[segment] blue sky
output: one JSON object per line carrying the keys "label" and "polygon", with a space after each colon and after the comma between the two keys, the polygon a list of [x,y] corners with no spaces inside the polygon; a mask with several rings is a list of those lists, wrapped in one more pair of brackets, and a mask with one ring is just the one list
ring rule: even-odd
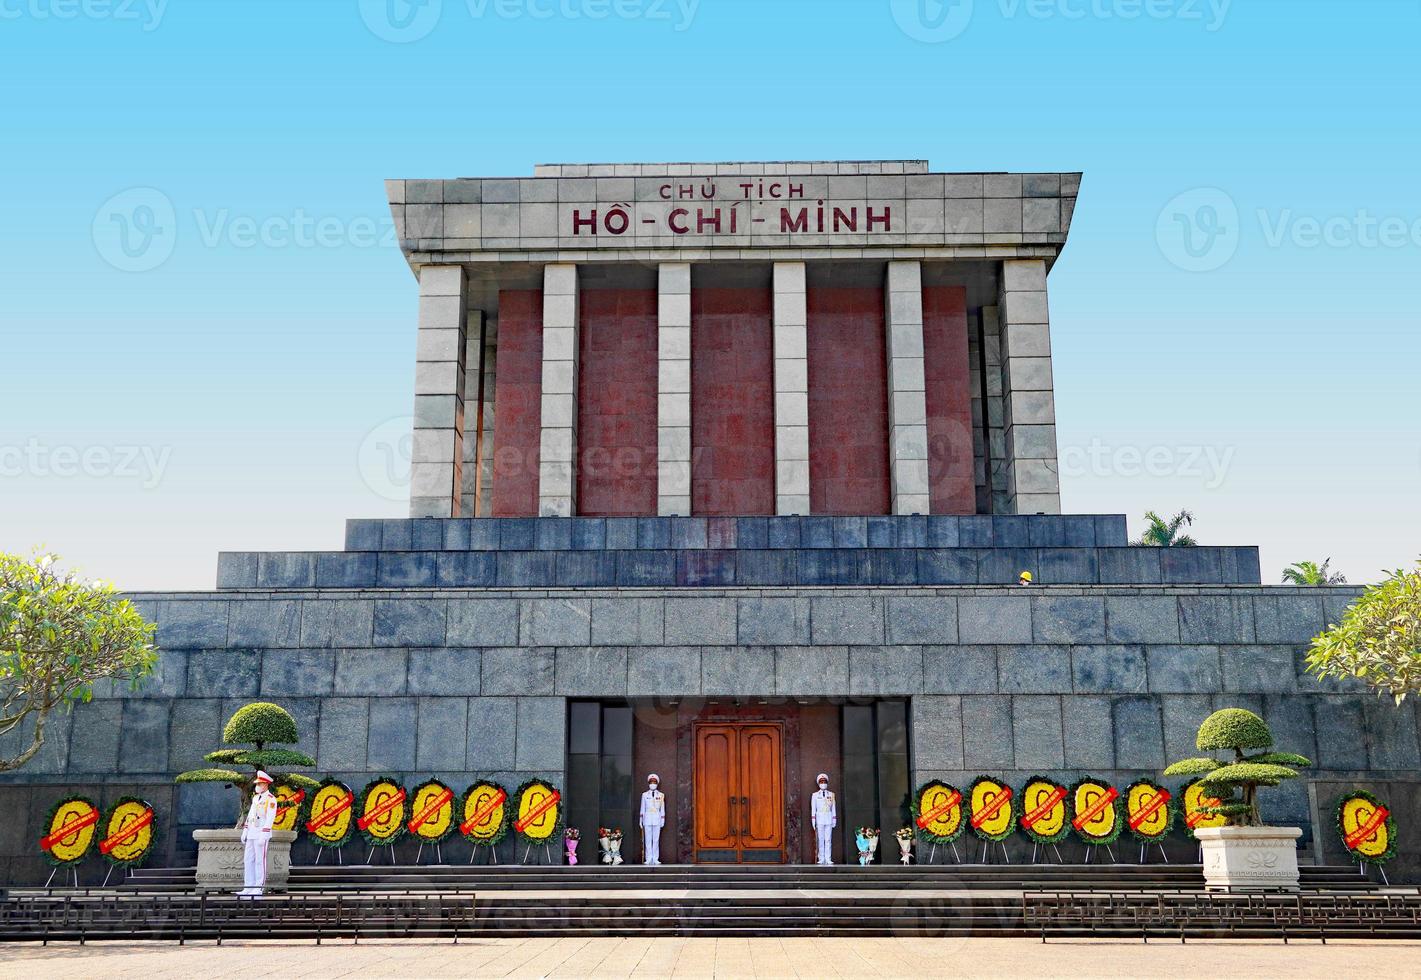
{"label": "blue sky", "polygon": [[1266,581],[1293,559],[1329,557],[1356,582],[1421,554],[1421,429],[1414,376],[1421,359],[1421,201],[1415,178],[1421,132],[1421,85],[1413,64],[1421,11],[1416,0],[957,0],[944,6],[933,0],[443,0],[412,7],[403,0],[0,0],[0,339],[0,548],[50,547],[87,571],[130,588],[211,588],[217,550],[336,549],[345,517],[403,514],[400,490],[373,459],[370,444],[407,424],[413,381],[415,283],[388,233],[383,177],[528,174],[536,161],[927,157],[935,170],[1085,171],[1070,241],[1050,280],[1065,510],[1130,514],[1190,507],[1203,542],[1262,545]]}

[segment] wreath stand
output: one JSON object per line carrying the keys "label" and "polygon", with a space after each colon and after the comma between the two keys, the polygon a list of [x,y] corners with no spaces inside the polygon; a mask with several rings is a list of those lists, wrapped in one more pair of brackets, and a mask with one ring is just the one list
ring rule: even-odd
{"label": "wreath stand", "polygon": [[[954,840],[947,845],[951,847],[956,865],[961,863],[961,859]],[[930,864],[935,864],[935,855],[938,844],[934,841],[931,845],[928,862]]]}
{"label": "wreath stand", "polygon": [[[1038,863],[1038,852],[1044,854],[1044,845],[1037,843],[1033,843],[1032,857],[1030,863],[1034,865]],[[1057,859],[1056,864],[1065,864],[1064,860],[1056,843],[1052,843],[1049,845],[1055,853]]]}
{"label": "wreath stand", "polygon": [[[1142,842],[1140,848],[1138,864],[1145,865],[1149,842]],[[1162,842],[1156,842],[1157,847],[1165,864],[1170,864],[1169,860],[1164,848]]]}
{"label": "wreath stand", "polygon": [[[982,846],[982,850],[979,863],[984,865],[988,863],[987,860],[989,846],[991,842],[984,840]],[[997,841],[1002,852],[1005,863],[1009,865],[1011,862],[1004,841]]]}
{"label": "wreath stand", "polygon": [[[72,880],[72,885],[76,890],[79,886],[77,871],[77,864],[71,864],[66,867],[69,872]],[[66,868],[59,866],[55,866],[52,870],[45,886],[46,889],[50,888],[56,874],[62,870],[66,870]]]}
{"label": "wreath stand", "polygon": [[1109,853],[1112,863],[1118,864],[1119,862],[1110,844],[1101,844],[1099,845],[1087,845],[1085,855],[1084,864],[1091,864],[1093,855],[1097,848],[1102,847]]}
{"label": "wreath stand", "polygon": [[[441,843],[436,841],[430,845],[434,848],[436,859],[435,864],[441,866],[445,864],[442,855],[442,850]],[[422,840],[417,851],[415,864],[420,865],[423,851],[426,845]]]}
{"label": "wreath stand", "polygon": [[322,846],[318,846],[315,860],[312,866],[318,866],[325,851],[332,851],[336,854],[338,865],[343,866],[343,856],[344,844],[333,848]]}
{"label": "wreath stand", "polygon": [[[553,861],[551,857],[550,845],[545,841],[542,846],[544,855],[544,864],[549,866],[553,865]],[[525,851],[524,858],[522,864],[526,866],[528,863],[528,859],[534,847],[539,846],[530,840]]]}
{"label": "wreath stand", "polygon": [[395,848],[393,844],[388,845],[371,845],[365,864],[367,866],[373,866],[373,857],[375,852],[379,847],[383,846],[387,849],[391,859],[390,863],[392,866],[396,864]]}
{"label": "wreath stand", "polygon": [[[1390,887],[1389,879],[1386,875],[1384,868],[1382,864],[1373,865],[1377,868],[1385,886]],[[1359,872],[1361,876],[1370,880],[1370,877],[1366,868],[1367,862],[1359,861]]]}
{"label": "wreath stand", "polygon": [[496,852],[496,845],[492,843],[474,843],[472,847],[469,862],[470,866],[476,864],[476,858],[480,850],[486,850],[490,859],[482,864],[486,866],[491,865],[495,866],[499,864]]}

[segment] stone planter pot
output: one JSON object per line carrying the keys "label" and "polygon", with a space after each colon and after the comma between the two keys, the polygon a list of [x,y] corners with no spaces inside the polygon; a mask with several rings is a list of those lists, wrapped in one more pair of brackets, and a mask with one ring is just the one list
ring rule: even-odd
{"label": "stone planter pot", "polygon": [[1284,827],[1218,827],[1197,829],[1193,832],[1202,845],[1205,888],[1212,890],[1272,890],[1297,891],[1300,886],[1296,843],[1302,833],[1300,828]]}
{"label": "stone planter pot", "polygon": [[[241,841],[241,829],[195,829],[192,835],[198,846],[198,861],[196,871],[196,883],[199,891],[237,892],[244,887],[244,847]],[[266,892],[286,892],[289,878],[291,846],[297,836],[295,831],[274,830],[268,849]]]}

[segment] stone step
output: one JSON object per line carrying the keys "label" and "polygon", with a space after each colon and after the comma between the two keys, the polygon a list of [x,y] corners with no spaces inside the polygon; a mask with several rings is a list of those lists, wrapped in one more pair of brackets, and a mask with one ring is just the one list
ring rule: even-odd
{"label": "stone step", "polygon": [[1257,547],[1198,547],[1171,549],[1128,547],[1046,547],[1010,548],[916,548],[667,549],[427,550],[265,553],[224,551],[218,558],[218,589],[525,588],[580,588],[1015,585],[1022,570],[1031,570],[1036,585],[1231,585],[1260,583]]}

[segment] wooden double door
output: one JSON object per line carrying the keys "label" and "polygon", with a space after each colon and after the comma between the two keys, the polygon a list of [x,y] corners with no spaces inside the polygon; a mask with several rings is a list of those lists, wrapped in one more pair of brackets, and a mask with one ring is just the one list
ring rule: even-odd
{"label": "wooden double door", "polygon": [[704,723],[695,726],[694,789],[693,811],[695,859],[698,863],[782,863],[786,860],[783,730],[779,723]]}

